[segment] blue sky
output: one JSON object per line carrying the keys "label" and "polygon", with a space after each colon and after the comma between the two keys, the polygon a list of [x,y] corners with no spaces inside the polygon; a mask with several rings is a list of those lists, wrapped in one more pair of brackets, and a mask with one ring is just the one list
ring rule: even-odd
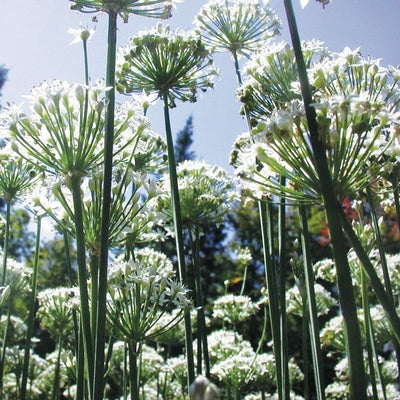
{"label": "blue sky", "polygon": [[[0,0],[0,63],[9,68],[8,80],[3,88],[2,105],[7,101],[19,103],[23,100],[22,95],[28,94],[31,88],[45,80],[58,79],[73,81],[83,81],[82,53],[80,44],[70,45],[72,38],[67,32],[68,28],[76,28],[81,23],[93,26],[90,15],[69,11],[69,0]],[[400,13],[400,0],[334,0],[324,11],[321,5],[312,0],[304,10],[300,9],[298,0],[293,0],[301,38],[322,40],[330,49],[338,51],[347,46],[352,48],[361,47],[362,54],[382,59],[382,64],[400,65],[400,25],[398,21]],[[215,63],[219,67],[221,76],[216,83],[214,90],[204,94],[196,104],[178,104],[171,114],[174,133],[181,129],[189,115],[193,114],[194,130],[194,150],[199,158],[213,164],[217,164],[228,169],[229,153],[235,137],[246,129],[245,121],[238,115],[239,106],[235,98],[236,82],[232,63],[228,54],[220,54],[215,57]],[[95,35],[89,44],[90,72],[92,80],[104,76],[107,20],[104,15],[99,16]],[[168,23],[174,28],[190,29],[195,15],[206,0],[184,0],[177,8]],[[138,30],[155,25],[157,20],[132,16],[128,24],[119,23],[118,45],[124,45]],[[290,41],[282,0],[270,0],[270,4],[281,18],[283,24],[282,35],[276,39]],[[155,107],[149,114],[154,130],[164,135],[161,108]]]}

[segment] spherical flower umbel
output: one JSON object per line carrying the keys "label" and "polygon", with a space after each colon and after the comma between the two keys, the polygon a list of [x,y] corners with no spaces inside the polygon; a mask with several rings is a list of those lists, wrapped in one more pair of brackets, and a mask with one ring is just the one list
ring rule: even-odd
{"label": "spherical flower umbel", "polygon": [[[245,64],[243,69],[245,76],[242,86],[238,90],[238,97],[245,107],[247,112],[256,121],[269,115],[276,109],[280,109],[287,106],[287,103],[295,99],[301,99],[301,93],[297,86],[298,80],[298,72],[294,52],[290,45],[284,41],[277,43],[271,43],[259,52],[252,55],[251,59]],[[312,64],[321,60],[327,55],[327,50],[322,42],[313,40],[302,42],[303,58],[308,69]]]}
{"label": "spherical flower umbel", "polygon": [[28,163],[11,150],[10,146],[6,146],[1,149],[0,160],[0,197],[1,197],[11,204],[18,200],[25,191],[34,184],[37,179],[37,173],[31,164]]}
{"label": "spherical flower umbel", "polygon": [[196,18],[195,24],[203,39],[214,51],[228,51],[238,56],[243,54],[247,56],[248,54],[258,50],[264,46],[267,40],[279,33],[280,22],[274,11],[268,5],[268,0],[211,0],[202,8]]}
{"label": "spherical flower umbel", "polygon": [[248,319],[258,311],[258,305],[252,301],[249,296],[228,294],[218,298],[214,303],[213,318],[220,318],[226,322],[230,324],[235,325]]}
{"label": "spherical flower umbel", "polygon": [[130,44],[120,49],[117,65],[117,89],[122,93],[142,93],[143,90],[148,93],[156,92],[160,97],[168,96],[169,105],[174,106],[176,100],[195,102],[197,90],[205,91],[213,86],[212,79],[216,73],[213,67],[209,52],[202,41],[192,32],[185,32],[181,30],[171,31],[169,27],[158,24],[156,28],[140,32],[137,36],[131,39]]}
{"label": "spherical flower umbel", "polygon": [[[345,49],[341,54],[329,53],[309,69],[310,81],[314,88],[314,102],[319,136],[325,147],[327,159],[338,201],[363,189],[371,183],[371,179],[381,176],[398,157],[396,146],[400,129],[398,117],[399,99],[399,88],[397,79],[390,79],[389,73],[380,67],[376,61],[363,59],[358,53]],[[297,98],[271,97],[269,99],[273,105],[281,98],[285,101],[274,110],[264,106],[266,116],[256,115],[262,120],[248,137],[247,144],[241,139],[234,148],[233,159],[238,174],[249,190],[256,188],[254,197],[276,193],[294,201],[302,201],[311,202],[320,201],[320,185],[316,170],[314,157],[310,144],[308,127],[302,103]],[[281,87],[282,80],[278,76],[265,74],[269,80],[268,85]],[[277,175],[285,177],[288,183],[285,187],[277,181]],[[269,57],[265,58],[266,70],[270,72]],[[263,97],[268,91],[261,90]],[[260,73],[258,79],[263,79]]]}
{"label": "spherical flower umbel", "polygon": [[109,13],[112,12],[121,15],[124,21],[127,22],[129,13],[148,17],[161,18],[165,19],[171,17],[171,10],[175,4],[182,0],[69,0],[72,2],[71,9],[72,9],[87,13],[94,12],[105,12]]}
{"label": "spherical flower umbel", "polygon": [[[201,161],[192,161],[188,160],[178,164],[177,171],[182,221],[187,228],[202,227],[212,224],[220,224],[230,209],[230,204],[234,194],[233,189],[232,180],[222,168],[215,166],[209,165]],[[159,206],[162,212],[168,214],[172,219],[172,214],[170,197],[163,197],[159,196]],[[162,184],[166,193],[170,192],[169,181],[168,175],[165,175]]]}
{"label": "spherical flower umbel", "polygon": [[39,307],[37,313],[39,319],[42,327],[50,332],[55,338],[64,337],[71,333],[73,329],[73,317],[72,310],[79,310],[79,296],[77,288],[58,288],[54,289],[46,289],[38,293]]}
{"label": "spherical flower umbel", "polygon": [[[191,303],[187,295],[187,289],[182,285],[174,280],[175,275],[172,263],[165,255],[149,248],[145,248],[135,252],[135,261],[131,258],[127,260],[122,257],[117,258],[113,263],[109,272],[109,284],[108,317],[110,322],[114,327],[114,333],[118,339],[125,339],[133,343],[137,343],[162,333],[179,323],[182,318],[182,313],[171,314],[167,312],[173,307],[181,311],[190,307]],[[159,322],[163,315],[171,316],[168,320],[164,319],[165,324],[161,326]]]}
{"label": "spherical flower umbel", "polygon": [[28,116],[22,112],[14,113],[9,128],[14,141],[14,148],[20,155],[32,163],[50,172],[64,175],[75,174],[83,176],[91,169],[98,165],[102,159],[103,151],[104,106],[102,94],[106,88],[102,84],[89,87],[79,84],[73,84],[63,81],[55,80],[51,82],[45,82],[39,86],[32,89],[32,93],[28,97],[32,114]]}

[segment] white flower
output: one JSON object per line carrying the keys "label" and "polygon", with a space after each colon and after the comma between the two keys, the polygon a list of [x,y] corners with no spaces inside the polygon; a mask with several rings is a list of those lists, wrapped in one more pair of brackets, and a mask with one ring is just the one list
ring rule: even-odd
{"label": "white flower", "polygon": [[[110,321],[114,326],[116,336],[138,342],[142,341],[146,338],[154,337],[165,332],[180,322],[181,314],[168,312],[173,306],[181,311],[190,307],[191,303],[187,295],[187,289],[175,280],[175,273],[171,261],[163,254],[149,248],[145,248],[136,251],[134,261],[131,257],[126,261],[123,255],[119,257],[111,264],[109,276],[108,316]],[[162,318],[167,314],[170,318]]]}
{"label": "white flower", "polygon": [[228,51],[237,56],[244,55],[248,56],[250,53],[262,48],[270,38],[279,33],[280,22],[274,11],[270,8],[268,0],[210,0],[199,12],[195,21],[196,26],[203,40],[215,51]]}
{"label": "white flower", "polygon": [[303,10],[308,4],[310,0],[300,0],[300,5]]}
{"label": "white flower", "polygon": [[238,323],[242,322],[248,319],[258,311],[258,305],[252,301],[250,297],[242,295],[238,295],[228,294],[229,295],[222,296],[218,298],[214,301],[213,317],[222,319],[227,322],[234,325]]}
{"label": "white flower", "polygon": [[76,29],[70,28],[68,29],[68,33],[74,36],[74,38],[70,44],[73,44],[81,42],[86,42],[90,40],[93,36],[95,32],[95,30],[94,29],[90,29],[86,26],[81,25],[80,28]]}
{"label": "white flower", "polygon": [[239,352],[250,354],[253,350],[251,345],[248,341],[244,339],[242,335],[234,331],[223,329],[217,330],[210,333],[207,338],[210,358],[210,363],[216,363],[224,360],[231,357]]}

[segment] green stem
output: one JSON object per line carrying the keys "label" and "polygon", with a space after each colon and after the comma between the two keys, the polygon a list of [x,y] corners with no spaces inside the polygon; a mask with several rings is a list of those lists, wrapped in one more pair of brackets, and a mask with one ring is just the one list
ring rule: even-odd
{"label": "green stem", "polygon": [[[75,400],[84,400],[84,354],[82,350],[82,339],[79,322],[76,310],[72,309],[72,314],[74,330],[74,339],[76,363],[76,391]],[[74,287],[74,281],[72,267],[68,234],[64,229],[63,234],[65,253],[65,258],[67,269],[68,276],[70,287]]]}
{"label": "green stem", "polygon": [[[175,234],[176,246],[178,262],[178,268],[180,281],[187,287],[187,275],[184,255],[183,232],[183,228],[181,218],[180,202],[174,150],[169,112],[169,106],[168,104],[169,92],[167,88],[163,93],[164,107],[164,116],[166,133],[169,171],[171,191],[173,215]],[[187,367],[188,379],[188,389],[195,378],[194,358],[193,351],[191,322],[189,310],[185,310],[184,320],[185,326],[185,340]]]}
{"label": "green stem", "polygon": [[130,385],[130,396],[131,400],[139,400],[139,384],[138,367],[137,362],[138,364],[138,347],[136,343],[128,343],[129,359],[129,363],[130,369],[129,367]]}
{"label": "green stem", "polygon": [[197,354],[197,375],[202,375],[202,355],[204,355],[205,373],[206,377],[210,378],[210,366],[206,328],[204,304],[201,285],[201,274],[199,256],[200,251],[199,246],[199,231],[197,226],[195,229],[195,235],[194,239],[190,228],[189,230],[189,234],[192,251],[195,280],[195,294],[197,313],[197,331],[198,351],[201,355]]}
{"label": "green stem", "polygon": [[87,284],[86,255],[85,240],[83,222],[83,212],[80,183],[82,179],[78,176],[73,176],[71,179],[71,187],[74,209],[74,222],[76,234],[76,248],[78,272],[78,279],[80,294],[80,322],[81,326],[88,380],[88,385],[90,396],[92,399],[93,375],[93,352],[91,332],[90,321],[91,321],[90,317],[89,298]]}
{"label": "green stem", "polygon": [[280,348],[281,348],[280,337],[279,297],[277,282],[273,259],[271,253],[271,249],[273,237],[271,234],[272,224],[271,220],[272,216],[269,209],[270,205],[266,202],[259,201],[258,206],[259,204],[260,223],[262,236],[266,285],[269,301],[269,307],[273,345],[275,359],[278,396],[280,400],[283,400],[282,371],[282,364]]}
{"label": "green stem", "polygon": [[6,274],[7,265],[8,251],[9,244],[10,226],[11,205],[9,201],[7,201],[6,204],[6,217],[5,232],[4,236],[3,255],[2,273],[1,282],[1,286],[5,286]]}
{"label": "green stem", "polygon": [[241,297],[244,294],[245,290],[246,283],[248,272],[248,265],[246,264],[244,269],[241,288],[240,293]]}
{"label": "green stem", "polygon": [[394,308],[394,303],[392,287],[390,279],[388,267],[382,239],[381,235],[377,216],[371,189],[368,185],[367,190],[367,197],[370,208],[371,217],[373,225],[375,238],[376,240],[376,244],[378,248],[384,281],[385,288],[390,300],[392,300],[393,306]]}
{"label": "green stem", "polygon": [[303,304],[302,305],[302,359],[303,364],[304,384],[303,383],[304,391],[304,400],[310,400],[310,394],[309,371],[309,365],[308,342],[308,335],[309,323],[308,306],[307,297],[302,287],[298,288],[301,291]]}
{"label": "green stem", "polygon": [[[241,86],[243,82],[242,79],[239,62],[237,53],[234,49],[231,53],[234,61],[234,66],[237,79],[238,85]],[[247,123],[250,134],[251,132],[251,122],[249,114],[246,106],[243,107],[243,108]]]}
{"label": "green stem", "polygon": [[349,264],[348,265],[346,243],[340,223],[332,179],[328,166],[325,147],[319,136],[315,110],[312,106],[313,101],[296,22],[291,0],[284,0],[285,8],[299,75],[301,89],[310,135],[310,141],[314,157],[315,167],[319,178],[321,194],[324,204],[331,241],[333,257],[336,266],[338,287],[340,295],[340,303],[344,320],[344,326],[349,364],[350,394],[351,399],[363,400],[367,398],[366,389],[366,384],[360,328],[358,322]]}
{"label": "green stem", "polygon": [[399,187],[399,183],[397,178],[392,181],[393,193],[395,206],[396,210],[398,227],[400,230],[400,204]]}
{"label": "green stem", "polygon": [[96,324],[98,304],[98,294],[99,272],[99,255],[91,254],[89,249],[89,256],[88,263],[90,272],[91,270],[90,279],[91,283],[90,288],[90,301],[91,323],[92,345],[95,350],[96,340]]}
{"label": "green stem", "polygon": [[128,396],[128,365],[127,367],[128,355],[127,344],[125,340],[124,342],[123,355],[123,373],[122,377],[123,393],[123,400],[127,400]]}
{"label": "green stem", "polygon": [[352,246],[358,257],[370,281],[371,286],[378,300],[387,314],[390,323],[392,327],[395,338],[398,342],[400,339],[400,319],[395,308],[392,301],[389,298],[376,272],[374,267],[371,262],[368,255],[362,245],[343,211],[344,210],[340,210],[339,215],[340,221],[351,246]]}
{"label": "green stem", "polygon": [[[372,222],[374,228],[374,232],[379,253],[381,266],[384,279],[384,284],[388,297],[392,307],[395,308],[395,304],[392,287],[390,279],[386,256],[380,231],[376,209],[373,198],[371,189],[368,185],[367,190],[367,198],[370,205]],[[396,355],[397,364],[397,368],[399,372],[397,380],[399,383],[400,375],[400,346],[399,341],[395,340],[393,343]]]}
{"label": "green stem", "polygon": [[76,393],[75,400],[84,400],[85,396],[85,356],[83,340],[82,329],[82,324],[80,324],[78,333],[79,333],[77,344],[76,355]]}
{"label": "green stem", "polygon": [[304,271],[307,297],[308,313],[309,317],[308,319],[309,323],[311,346],[311,350],[317,398],[319,400],[325,400],[323,368],[319,334],[319,326],[317,312],[317,307],[314,286],[315,282],[312,264],[307,217],[304,205],[300,205],[299,208],[301,219],[302,232],[301,233],[302,251],[304,259]]}
{"label": "green stem", "polygon": [[93,386],[93,400],[102,400],[104,389],[104,370],[106,318],[107,275],[108,264],[109,232],[111,200],[112,171],[115,109],[115,80],[116,58],[117,26],[117,13],[110,11],[109,12],[107,61],[106,76],[106,86],[111,88],[106,93],[106,100],[107,106],[105,120],[104,161],[103,197],[102,212],[101,238],[98,277],[98,303],[96,317],[95,336],[96,340],[95,345],[95,366]]}
{"label": "green stem", "polygon": [[36,303],[37,291],[37,283],[39,260],[40,246],[41,224],[41,218],[39,215],[37,218],[36,240],[35,245],[35,253],[34,262],[31,281],[31,289],[29,299],[29,313],[27,323],[27,331],[25,343],[24,356],[22,375],[21,385],[20,400],[25,400],[26,396],[29,366],[30,355],[31,341],[33,335],[34,329],[35,307]]}
{"label": "green stem", "polygon": [[364,329],[366,340],[366,345],[368,357],[367,356],[369,370],[370,374],[370,380],[372,389],[373,399],[376,400],[378,399],[378,395],[375,374],[373,351],[373,349],[375,346],[374,339],[371,330],[371,319],[369,302],[368,297],[368,290],[367,285],[365,271],[361,268],[360,274],[361,276],[361,285],[362,301],[362,305],[364,317]]}
{"label": "green stem", "polygon": [[[11,205],[10,201],[6,201],[6,220],[4,238],[3,252],[2,269],[1,282],[1,286],[5,287],[8,254],[10,227]],[[3,382],[4,366],[6,347],[6,341],[8,334],[8,330],[9,320],[6,325],[4,335],[2,349],[0,359],[0,400],[2,399],[3,395]],[[9,306],[8,308],[10,312],[11,302],[11,298],[9,298]]]}
{"label": "green stem", "polygon": [[61,335],[58,339],[57,348],[58,350],[56,363],[54,375],[53,385],[52,400],[58,400],[60,397],[60,372],[61,354],[63,342],[62,336]]}
{"label": "green stem", "polygon": [[[286,301],[286,277],[287,273],[286,268],[286,222],[286,205],[285,198],[282,196],[279,203],[278,226],[278,236],[279,268],[279,275],[278,273],[279,282],[280,314],[279,312],[280,326],[280,337],[282,368],[282,379],[283,399],[290,399],[289,360],[288,349],[287,324]],[[286,181],[285,177],[280,177],[280,183],[283,187]]]}
{"label": "green stem", "polygon": [[0,400],[4,399],[3,398],[3,380],[4,370],[5,358],[9,333],[10,327],[10,321],[12,309],[12,301],[13,303],[12,295],[8,298],[7,317],[6,322],[4,330],[2,345],[0,361]]}
{"label": "green stem", "polygon": [[81,43],[83,43],[84,63],[84,70],[85,84],[88,85],[89,83],[89,76],[88,59],[87,44],[87,40],[85,40]]}

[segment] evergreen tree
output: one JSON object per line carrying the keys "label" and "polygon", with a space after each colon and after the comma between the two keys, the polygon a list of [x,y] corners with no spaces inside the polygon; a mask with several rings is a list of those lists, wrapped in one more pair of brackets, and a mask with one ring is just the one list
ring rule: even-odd
{"label": "evergreen tree", "polygon": [[191,114],[186,121],[184,128],[179,132],[176,137],[174,151],[175,149],[175,156],[177,165],[180,162],[187,160],[194,160],[196,157],[195,152],[190,150],[189,149],[193,142],[193,118]]}
{"label": "evergreen tree", "polygon": [[1,95],[1,90],[7,78],[7,75],[8,69],[7,69],[3,66],[0,65],[0,97]]}

